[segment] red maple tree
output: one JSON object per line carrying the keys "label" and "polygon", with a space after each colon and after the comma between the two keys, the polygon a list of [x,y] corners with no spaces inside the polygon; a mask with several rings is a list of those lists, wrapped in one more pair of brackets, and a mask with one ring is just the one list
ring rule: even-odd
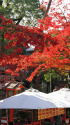
{"label": "red maple tree", "polygon": [[[48,69],[52,68],[63,74],[64,73],[70,70],[70,34],[70,19],[69,21],[70,16],[68,12],[66,15],[65,15],[61,9],[61,12],[57,11],[55,11],[55,7],[52,7],[51,5],[50,12],[45,14],[47,15],[42,19],[38,20],[38,26],[36,27],[31,27],[31,28],[23,26],[18,25],[16,26],[13,22],[12,20],[8,20],[6,19],[2,16],[0,16],[0,30],[2,31],[4,39],[8,40],[5,46],[6,51],[4,52],[2,51],[2,47],[1,45],[0,52],[1,52],[0,57],[0,66],[6,66],[8,67],[6,71],[11,73],[14,75],[18,75],[19,71],[23,69],[25,69],[25,71],[31,70],[32,71],[31,76],[26,80],[32,81],[33,77],[36,75],[48,70]],[[29,47],[28,44],[34,45],[35,47],[34,53],[29,56],[27,55],[22,55],[23,47]],[[62,5],[62,1],[60,0],[58,4],[56,5],[58,11],[58,5]],[[8,49],[12,49],[11,53],[7,54],[6,52]],[[67,5],[62,8],[69,10],[68,9]]]}

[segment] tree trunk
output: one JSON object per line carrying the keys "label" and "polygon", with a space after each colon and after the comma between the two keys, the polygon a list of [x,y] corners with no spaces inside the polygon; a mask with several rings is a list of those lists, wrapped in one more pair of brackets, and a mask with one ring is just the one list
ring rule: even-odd
{"label": "tree trunk", "polygon": [[40,79],[40,76],[37,76],[36,79],[36,89],[40,90],[39,89]]}
{"label": "tree trunk", "polygon": [[52,92],[52,69],[50,69],[50,92]]}
{"label": "tree trunk", "polygon": [[2,2],[4,1],[0,0],[0,6],[2,6]]}
{"label": "tree trunk", "polygon": [[52,1],[53,0],[49,0],[48,6],[47,7],[46,12],[44,16],[45,18],[47,15],[47,14],[49,11]]}
{"label": "tree trunk", "polygon": [[[1,51],[0,49],[1,52],[5,52],[5,48],[4,35],[4,31],[1,31],[0,29],[0,43]],[[2,24],[2,21],[1,22]]]}

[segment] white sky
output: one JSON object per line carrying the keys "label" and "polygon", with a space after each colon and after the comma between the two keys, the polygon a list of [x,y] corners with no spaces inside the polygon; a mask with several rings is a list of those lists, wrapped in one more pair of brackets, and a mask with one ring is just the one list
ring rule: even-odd
{"label": "white sky", "polygon": [[[66,3],[69,2],[70,4],[70,0],[62,0]],[[39,0],[41,3],[42,1],[46,2],[48,0]],[[57,1],[59,0],[54,0]]]}
{"label": "white sky", "polygon": [[[52,0],[51,8],[50,7],[49,13],[51,9],[52,8],[54,7],[55,8],[57,9],[55,11],[58,12],[59,11],[60,13],[62,10],[65,15],[66,16],[68,12],[70,15],[70,0],[62,0],[62,4],[57,7],[55,6],[59,4],[58,3],[59,0]],[[40,2],[45,1],[43,2],[47,2],[46,7],[47,7],[49,0],[39,0]],[[65,7],[65,8],[62,7],[66,6]],[[67,7],[68,9],[69,10],[66,9]],[[68,4],[68,5],[67,6],[67,4]],[[52,12],[52,11],[51,10],[51,12]],[[53,6],[53,5],[54,5],[54,6]],[[53,12],[54,12],[54,11],[53,11]]]}
{"label": "white sky", "polygon": [[[64,6],[65,5],[68,3],[70,3],[70,0],[62,0],[62,4],[63,3],[60,7]],[[52,4],[54,1],[55,6],[58,1],[59,0],[52,0]],[[49,2],[49,0],[39,0],[40,2],[44,1],[45,2]],[[70,4],[69,7],[70,9]]]}

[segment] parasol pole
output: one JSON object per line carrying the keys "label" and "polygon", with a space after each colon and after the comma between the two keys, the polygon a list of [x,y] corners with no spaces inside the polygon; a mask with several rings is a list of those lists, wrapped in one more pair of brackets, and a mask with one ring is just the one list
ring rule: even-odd
{"label": "parasol pole", "polygon": [[33,125],[33,108],[32,110],[32,125]]}
{"label": "parasol pole", "polygon": [[[8,125],[8,109],[6,109],[6,112],[7,124]],[[6,99],[8,96],[6,91],[6,93]]]}

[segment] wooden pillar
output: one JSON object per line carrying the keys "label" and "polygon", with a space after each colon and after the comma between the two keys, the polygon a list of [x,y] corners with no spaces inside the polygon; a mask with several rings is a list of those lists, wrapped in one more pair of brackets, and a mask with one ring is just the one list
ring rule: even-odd
{"label": "wooden pillar", "polygon": [[[1,119],[2,113],[2,109],[0,109],[0,125],[1,125]],[[2,98],[2,89],[0,89],[0,101]]]}
{"label": "wooden pillar", "polygon": [[[6,109],[6,112],[7,124],[8,125],[8,120],[9,122],[8,117],[8,109]],[[6,89],[6,99],[8,96],[8,89]]]}
{"label": "wooden pillar", "polygon": [[9,121],[12,122],[13,122],[13,121],[14,109],[10,109],[10,116]]}
{"label": "wooden pillar", "polygon": [[39,125],[41,125],[41,119],[39,122]]}
{"label": "wooden pillar", "polygon": [[[10,109],[10,116],[9,121],[12,122],[13,122],[14,113],[14,109]],[[14,90],[14,96],[16,94],[16,90]]]}

